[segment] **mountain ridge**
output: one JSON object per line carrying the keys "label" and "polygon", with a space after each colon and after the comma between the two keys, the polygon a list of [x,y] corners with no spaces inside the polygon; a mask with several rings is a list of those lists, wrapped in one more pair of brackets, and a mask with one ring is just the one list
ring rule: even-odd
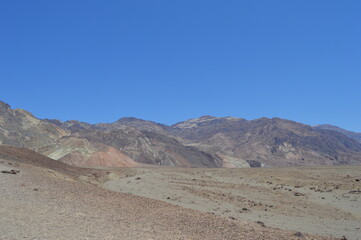
{"label": "mountain ridge", "polygon": [[329,124],[323,124],[319,125],[313,126],[313,128],[318,129],[322,129],[336,131],[341,133],[351,138],[352,138],[361,143],[361,133],[351,131],[341,128],[340,127]]}
{"label": "mountain ridge", "polygon": [[172,125],[167,125],[132,117],[121,118],[112,123],[102,123],[92,124],[75,120],[63,121],[55,119],[38,119],[25,110],[11,109],[10,105],[0,101],[0,143],[29,148],[47,156],[78,166],[135,166],[139,164],[147,164],[189,167],[239,167],[272,166],[306,166],[352,164],[361,164],[361,143],[345,135],[345,132],[318,126],[312,126],[290,120],[277,118],[262,118],[251,120],[233,117],[216,117],[207,115],[179,122]]}

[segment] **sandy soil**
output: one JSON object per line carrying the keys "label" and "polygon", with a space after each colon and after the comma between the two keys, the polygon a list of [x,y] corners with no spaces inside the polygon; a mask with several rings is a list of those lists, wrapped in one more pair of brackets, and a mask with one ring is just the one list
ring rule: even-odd
{"label": "sandy soil", "polygon": [[361,239],[361,166],[339,166],[335,167],[287,168],[259,169],[213,169],[149,168],[133,169],[129,172],[127,177],[110,180],[104,183],[104,187],[111,190],[156,199],[187,208],[194,209],[220,216],[251,222],[262,222],[267,226],[306,233],[327,235],[339,238],[345,236],[349,239]]}
{"label": "sandy soil", "polygon": [[[133,195],[108,191],[90,183],[96,184],[100,181],[105,181],[111,178],[121,181],[126,180],[125,187],[136,181],[135,186],[141,186],[145,179],[145,174],[155,174],[151,170],[129,169],[124,169],[105,172],[108,177],[100,176],[95,180],[86,174],[76,178],[60,172],[31,165],[0,159],[0,170],[19,170],[18,174],[0,173],[0,239],[10,240],[15,239],[147,239],[266,239],[333,239],[326,237],[317,237],[305,234],[294,235],[295,232],[284,231],[238,220],[184,208],[167,203],[163,201],[149,199]],[[166,171],[164,176],[168,179],[172,179],[172,171]],[[141,174],[142,179],[136,180],[135,174]],[[188,190],[184,190],[189,196],[193,196]],[[153,185],[154,188],[164,187],[161,185]],[[201,174],[195,178],[201,180]],[[79,182],[79,178],[87,183]],[[114,186],[121,182],[113,182]],[[182,182],[175,185],[181,186]],[[188,176],[186,170],[184,176]],[[123,185],[118,185],[118,189]],[[174,194],[169,196],[174,198]]]}

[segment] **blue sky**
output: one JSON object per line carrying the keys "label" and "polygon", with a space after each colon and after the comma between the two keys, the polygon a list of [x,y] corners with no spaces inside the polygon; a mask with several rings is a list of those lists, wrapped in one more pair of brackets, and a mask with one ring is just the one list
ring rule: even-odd
{"label": "blue sky", "polygon": [[249,119],[264,117],[281,117],[309,124],[329,123],[361,133],[361,1],[306,0],[302,1],[265,1],[163,0],[93,1],[89,0],[19,1],[0,1],[0,98],[15,108],[22,108],[30,111],[40,118],[74,119],[90,122],[112,122],[122,117],[131,116],[168,124],[204,115],[243,117]]}

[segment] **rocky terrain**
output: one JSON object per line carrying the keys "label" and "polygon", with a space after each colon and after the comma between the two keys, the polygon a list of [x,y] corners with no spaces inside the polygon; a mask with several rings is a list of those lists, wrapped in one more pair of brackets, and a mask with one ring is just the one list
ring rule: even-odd
{"label": "rocky terrain", "polygon": [[111,190],[164,201],[172,204],[242,221],[255,222],[261,225],[305,233],[333,236],[340,239],[344,236],[348,239],[361,239],[361,166],[329,166],[327,167],[269,168],[239,169],[201,169],[157,168],[137,169],[124,178],[116,178],[105,182],[104,186]]}
{"label": "rocky terrain", "polygon": [[[360,239],[361,215],[361,175],[361,143],[339,131],[310,126],[288,120],[263,118],[249,121],[244,119],[229,117],[222,118],[207,116],[189,120],[169,126],[134,118],[124,118],[112,123],[91,124],[75,121],[41,120],[24,110],[12,109],[6,104],[0,101],[0,192],[0,239],[266,239]],[[328,165],[319,167],[309,166]],[[272,168],[258,168],[263,166]]]}
{"label": "rocky terrain", "polygon": [[[0,210],[0,239],[12,240],[21,239],[113,239],[220,239],[278,240],[295,239],[338,239],[331,236],[310,234],[306,232],[283,230],[267,226],[261,221],[248,221],[240,220],[236,217],[225,217],[177,206],[161,201],[123,193],[113,192],[100,188],[105,184],[118,179],[126,179],[130,182],[134,181],[141,182],[143,175],[138,176],[137,168],[109,169],[91,169],[75,167],[47,158],[25,148],[2,146],[0,150]],[[209,172],[205,171],[196,177],[196,181]],[[176,181],[180,181],[178,172],[175,174]],[[154,184],[155,188],[162,186]],[[354,215],[347,218],[353,218],[358,215]],[[277,206],[277,210],[283,206]],[[173,195],[168,196],[173,199]]]}
{"label": "rocky terrain", "polygon": [[23,110],[15,109],[11,109],[8,104],[1,102],[0,107],[0,143],[7,145],[27,147],[48,157],[74,165],[91,167],[98,166],[128,167],[135,166],[139,163],[174,166],[191,167],[222,167],[222,159],[211,153],[204,152],[194,147],[184,145],[177,140],[166,135],[162,135],[152,132],[144,132],[129,126],[105,127],[109,124],[103,124],[93,125],[76,121],[71,121],[63,122],[56,120],[42,120],[38,119],[28,112]]}
{"label": "rocky terrain", "polygon": [[321,125],[313,126],[313,128],[318,129],[322,129],[336,131],[341,133],[349,137],[350,138],[354,139],[359,142],[361,142],[361,133],[358,133],[346,130],[339,127],[327,124],[325,124]]}
{"label": "rocky terrain", "polygon": [[314,129],[310,126],[292,121],[276,118],[269,119],[263,118],[250,121],[237,118],[219,118],[208,116],[190,120],[173,125],[173,132],[185,139],[191,144],[197,146],[202,149],[208,149],[211,151],[238,159],[252,164],[256,164],[268,166],[308,166],[325,165],[356,164],[360,163],[360,144],[353,139],[347,137],[339,132],[319,129]]}
{"label": "rocky terrain", "polygon": [[263,118],[250,121],[241,118],[227,117],[221,118],[209,116],[205,116],[196,119],[192,119],[169,126],[162,125],[152,122],[131,118],[121,119],[117,122],[124,125],[168,135],[177,139],[186,145],[193,146],[206,152],[214,153],[222,158],[224,167],[267,166],[311,166],[326,165],[359,164],[361,161],[361,144],[358,142],[337,131],[318,128],[288,120],[276,118]]}
{"label": "rocky terrain", "polygon": [[18,146],[34,147],[54,143],[61,137],[69,135],[69,131],[47,122],[36,118],[30,113],[24,110],[20,109],[11,109],[9,105],[5,103],[0,101],[0,143],[3,144]]}
{"label": "rocky terrain", "polygon": [[91,124],[74,120],[64,122],[52,119],[38,119],[25,110],[11,109],[8,104],[1,102],[0,107],[0,142],[7,145],[27,147],[48,157],[78,166],[94,167],[98,166],[121,167],[130,167],[144,164],[185,167],[201,167],[216,168],[290,166],[350,165],[361,164],[361,143],[349,132],[322,127],[314,127],[288,120],[276,118],[262,118],[249,121],[244,119],[231,117],[218,117],[206,116],[177,123],[171,126],[134,118],[123,118],[113,123],[107,123]]}

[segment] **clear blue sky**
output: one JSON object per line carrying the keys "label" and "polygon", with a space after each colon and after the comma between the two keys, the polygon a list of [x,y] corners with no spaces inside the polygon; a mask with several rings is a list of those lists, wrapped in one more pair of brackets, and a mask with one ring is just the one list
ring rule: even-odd
{"label": "clear blue sky", "polygon": [[0,98],[15,108],[22,108],[30,111],[40,118],[74,119],[90,122],[112,122],[122,117],[131,116],[168,124],[204,115],[243,117],[249,119],[264,117],[281,117],[309,124],[329,123],[361,133],[361,1],[304,0],[300,1],[183,0],[136,0],[118,1],[64,0],[25,1],[9,0],[0,2]]}

